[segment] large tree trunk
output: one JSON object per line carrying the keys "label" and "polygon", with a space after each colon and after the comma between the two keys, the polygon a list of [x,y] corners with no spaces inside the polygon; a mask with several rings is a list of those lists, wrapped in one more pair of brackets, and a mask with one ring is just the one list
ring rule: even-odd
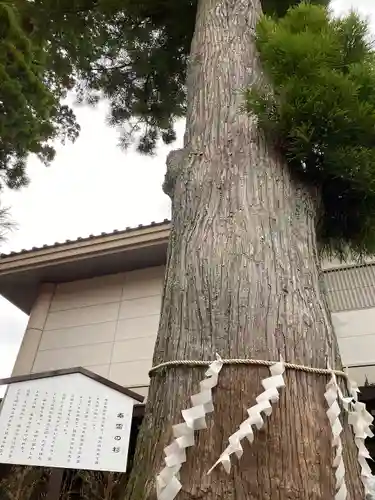
{"label": "large tree trunk", "polygon": [[[243,89],[262,80],[253,38],[254,29],[261,10],[260,0],[199,0],[196,25],[189,68],[187,129],[184,149],[170,156],[167,183],[173,202],[173,225],[169,249],[162,312],[154,363],[177,359],[213,359],[216,351],[224,358],[256,358],[278,361],[280,353],[288,362],[326,368],[327,359],[337,366],[339,357],[326,303],[320,288],[320,271],[315,232],[317,216],[317,194],[294,179],[285,164],[260,133],[254,119],[242,112]],[[264,431],[258,432],[253,445],[245,446],[245,453],[228,477],[220,467],[209,476],[205,474],[227,445],[227,439],[247,416],[246,411],[261,391],[260,379],[268,375],[268,369],[253,366],[224,366],[214,398],[215,413],[208,417],[209,429],[198,432],[197,445],[187,451],[188,459],[181,471],[182,490],[177,499],[234,500],[329,500],[334,498],[334,476],[330,432],[324,395],[327,377],[292,371],[286,373],[287,386]],[[150,500],[155,498],[155,475],[162,469],[163,447],[170,443],[172,425],[182,422],[181,410],[189,406],[189,396],[198,390],[198,381],[204,377],[204,369],[178,367],[168,369],[152,378],[143,428],[139,440],[134,467],[125,496],[129,500]],[[349,500],[360,500],[363,496],[359,479],[353,440],[347,427],[344,438]]]}

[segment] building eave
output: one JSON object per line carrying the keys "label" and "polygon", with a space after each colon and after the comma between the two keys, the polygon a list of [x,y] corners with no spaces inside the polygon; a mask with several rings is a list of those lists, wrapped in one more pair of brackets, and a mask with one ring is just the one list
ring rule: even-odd
{"label": "building eave", "polygon": [[[164,265],[166,260],[168,238],[170,233],[170,220],[160,222],[88,237],[27,250],[0,255],[0,294],[28,315],[37,296],[40,284],[44,282],[58,283],[77,280],[149,267]],[[334,259],[330,261],[326,260],[322,263],[323,271],[329,273],[340,269],[375,264],[375,258],[367,258],[360,263],[350,260],[344,263]]]}
{"label": "building eave", "polygon": [[372,257],[365,257],[359,260],[356,260],[349,258],[345,261],[340,260],[335,258],[329,260],[327,259],[322,262],[322,270],[325,272],[331,271],[335,271],[339,269],[346,269],[360,267],[375,264],[375,257],[371,256]]}
{"label": "building eave", "polygon": [[37,296],[39,285],[43,282],[57,283],[103,275],[165,264],[167,246],[170,230],[170,224],[168,220],[161,223],[154,223],[149,225],[77,240],[7,255],[0,257],[0,294],[28,314]]}

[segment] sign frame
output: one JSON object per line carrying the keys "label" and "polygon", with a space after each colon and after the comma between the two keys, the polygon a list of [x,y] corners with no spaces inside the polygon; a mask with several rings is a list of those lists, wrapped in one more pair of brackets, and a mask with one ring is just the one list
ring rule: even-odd
{"label": "sign frame", "polygon": [[34,380],[72,374],[81,374],[114,390],[130,397],[140,403],[143,403],[145,398],[141,395],[110,380],[82,367],[72,367],[74,368],[61,369],[36,373],[27,374],[0,379],[0,385],[9,385],[14,383]]}
{"label": "sign frame", "polygon": [[[56,377],[60,377],[66,375],[79,374],[128,397],[133,400],[133,410],[131,418],[131,423],[134,418],[143,416],[144,412],[144,404],[143,406],[144,397],[137,393],[105,378],[82,367],[75,367],[73,368],[63,369],[23,375],[0,379],[0,385],[10,385],[15,383],[24,382]],[[69,467],[48,466],[51,470],[51,475],[49,483],[47,499],[51,500],[57,500],[59,497],[64,470],[70,470]],[[0,413],[4,404],[8,390],[7,390],[0,404]],[[45,464],[41,467],[47,467]]]}

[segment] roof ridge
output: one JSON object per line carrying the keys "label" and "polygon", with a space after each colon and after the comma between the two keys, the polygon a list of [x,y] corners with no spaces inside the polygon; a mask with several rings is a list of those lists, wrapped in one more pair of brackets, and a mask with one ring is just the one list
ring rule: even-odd
{"label": "roof ridge", "polygon": [[112,236],[118,234],[127,233],[138,230],[143,229],[148,229],[170,223],[171,221],[168,219],[164,219],[163,221],[157,222],[153,221],[148,224],[140,224],[137,226],[130,226],[120,230],[115,228],[112,232],[102,232],[99,234],[91,234],[86,237],[78,237],[74,239],[66,239],[65,241],[52,243],[53,244],[45,244],[41,246],[37,247],[33,247],[30,249],[22,249],[19,251],[12,251],[5,253],[0,253],[0,259],[25,254],[36,251],[48,249],[56,248],[78,242],[88,241],[106,236]]}

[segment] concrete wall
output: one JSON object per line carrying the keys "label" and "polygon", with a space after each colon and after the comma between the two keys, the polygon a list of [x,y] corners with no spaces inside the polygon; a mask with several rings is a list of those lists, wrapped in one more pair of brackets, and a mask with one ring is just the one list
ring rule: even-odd
{"label": "concrete wall", "polygon": [[[159,321],[164,268],[157,267],[124,273],[55,285],[45,285],[49,292],[40,295],[35,307],[39,309],[39,314],[33,309],[13,374],[16,375],[78,366],[82,366],[127,387],[137,388],[137,392],[145,394],[149,383],[148,372],[151,366],[153,350]],[[34,328],[35,319],[38,319],[38,330]]]}
{"label": "concrete wall", "polygon": [[329,306],[332,312],[332,318],[339,343],[343,364],[349,368],[350,376],[362,386],[366,380],[371,383],[375,383],[375,265],[370,263],[368,265],[354,266],[352,262],[340,266],[336,261],[330,266],[326,265],[325,282]]}
{"label": "concrete wall", "polygon": [[364,385],[366,380],[370,383],[375,383],[375,308],[369,308],[365,309],[337,312],[332,314],[333,323],[338,339],[343,364],[349,368],[350,376],[360,385]]}
{"label": "concrete wall", "polygon": [[[146,394],[149,381],[148,372],[152,362],[152,357],[159,319],[164,268],[159,267],[55,285],[43,284],[38,299],[34,305],[13,374],[14,375],[79,366],[85,367],[122,385],[135,388],[142,394]],[[327,270],[325,282],[335,329],[338,337],[343,363],[350,369],[351,375],[360,385],[367,379],[370,383],[375,383],[375,266],[370,266]]]}

